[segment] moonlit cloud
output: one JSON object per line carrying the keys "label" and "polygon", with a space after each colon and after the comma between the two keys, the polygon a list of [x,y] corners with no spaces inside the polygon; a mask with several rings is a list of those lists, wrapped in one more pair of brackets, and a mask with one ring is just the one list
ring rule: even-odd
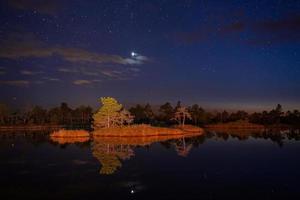
{"label": "moonlit cloud", "polygon": [[[149,58],[143,55],[136,53],[132,56],[128,57],[123,57],[119,55],[98,53],[86,49],[65,47],[58,45],[49,45],[37,39],[35,35],[31,33],[15,32],[9,32],[0,39],[0,44],[3,48],[0,49],[0,58],[18,61],[22,59],[35,59],[42,60],[51,59],[55,57],[61,59],[68,67],[61,67],[51,66],[51,71],[62,72],[61,77],[68,73],[74,73],[83,80],[90,79],[83,76],[91,76],[98,77],[104,80],[127,80],[138,75],[140,69],[137,67],[150,61]],[[33,67],[43,68],[43,71],[39,70],[22,69],[19,72],[23,75],[31,76],[41,74],[45,74],[42,80],[48,82],[61,81],[57,78],[51,78],[53,74],[46,71],[44,66],[35,66]],[[59,78],[65,80],[64,76]],[[0,74],[4,74],[3,69]]]}
{"label": "moonlit cloud", "polygon": [[108,77],[113,78],[117,78],[117,79],[121,78],[123,73],[121,71],[113,70],[104,70],[102,71],[101,72],[101,73]]}
{"label": "moonlit cloud", "polygon": [[53,56],[58,55],[68,62],[75,63],[86,63],[107,64],[130,65],[139,65],[143,64],[149,60],[146,56],[138,55],[134,57],[130,58],[125,58],[121,56],[117,55],[109,54],[103,54],[90,51],[84,49],[76,48],[70,48],[59,46],[49,46],[35,39],[28,40],[28,37],[23,39],[18,35],[17,41],[14,37],[0,41],[3,48],[0,49],[0,57],[9,59],[30,58],[45,58]]}
{"label": "moonlit cloud", "polygon": [[54,82],[59,81],[61,80],[59,78],[47,77],[43,77],[44,80],[51,81],[56,81]]}
{"label": "moonlit cloud", "polygon": [[25,70],[21,70],[20,73],[24,75],[34,75],[41,74],[44,72],[40,71],[35,71]]}
{"label": "moonlit cloud", "polygon": [[101,80],[96,79],[94,80],[90,80],[81,79],[73,81],[73,84],[76,85],[91,85],[92,83],[101,82],[103,81]]}
{"label": "moonlit cloud", "polygon": [[91,84],[92,82],[88,80],[75,80],[73,83],[76,85],[82,85]]}
{"label": "moonlit cloud", "polygon": [[79,71],[75,69],[63,68],[59,68],[58,70],[59,72],[70,73],[78,73]]}

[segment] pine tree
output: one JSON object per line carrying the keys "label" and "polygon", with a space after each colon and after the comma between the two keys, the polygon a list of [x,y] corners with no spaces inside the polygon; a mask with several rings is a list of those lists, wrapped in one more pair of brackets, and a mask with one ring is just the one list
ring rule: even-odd
{"label": "pine tree", "polygon": [[94,123],[94,127],[97,128],[107,127],[108,128],[114,126],[120,126],[126,124],[130,124],[133,120],[133,118],[127,110],[125,110],[121,104],[119,104],[117,100],[111,97],[102,97],[101,99],[100,97],[100,102],[102,105],[98,112],[93,115]]}

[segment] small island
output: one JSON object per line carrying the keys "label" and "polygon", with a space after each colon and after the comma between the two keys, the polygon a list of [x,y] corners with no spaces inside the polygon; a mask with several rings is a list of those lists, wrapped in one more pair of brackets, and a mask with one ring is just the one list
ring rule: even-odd
{"label": "small island", "polygon": [[203,134],[204,130],[201,128],[189,125],[185,127],[185,120],[191,118],[190,114],[185,107],[178,107],[175,113],[173,119],[177,121],[179,125],[172,127],[158,127],[144,124],[136,125],[132,124],[134,117],[130,112],[125,109],[117,100],[111,97],[104,97],[100,98],[101,106],[98,110],[93,116],[93,126],[94,130],[91,134],[95,137],[99,136],[106,137],[137,137],[156,136],[179,135],[190,135],[192,132],[196,135]]}

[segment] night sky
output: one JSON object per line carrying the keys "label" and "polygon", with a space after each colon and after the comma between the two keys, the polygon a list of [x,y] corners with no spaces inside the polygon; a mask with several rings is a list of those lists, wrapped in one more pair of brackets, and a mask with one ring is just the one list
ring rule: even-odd
{"label": "night sky", "polygon": [[97,99],[102,96],[113,96],[124,104],[145,103],[159,104],[168,101],[175,102],[179,100],[187,104],[195,103],[212,108],[232,108],[257,109],[274,107],[279,102],[286,108],[300,108],[300,0],[231,0],[147,0],[71,0],[6,0],[0,0],[0,86],[1,92],[0,101],[14,105],[37,105],[52,106],[64,101],[73,106],[84,105],[97,105]]}

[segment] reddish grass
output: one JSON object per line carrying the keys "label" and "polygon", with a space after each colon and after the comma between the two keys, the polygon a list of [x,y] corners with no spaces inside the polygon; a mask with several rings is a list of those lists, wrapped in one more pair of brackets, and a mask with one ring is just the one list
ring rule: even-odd
{"label": "reddish grass", "polygon": [[98,129],[93,132],[93,136],[102,136],[129,137],[133,137],[158,136],[179,135],[183,135],[187,134],[185,130],[183,129],[175,128],[155,127],[148,125],[133,125],[129,126],[119,127],[106,128]]}
{"label": "reddish grass", "polygon": [[201,128],[196,126],[190,125],[185,125],[183,126],[173,126],[176,128],[181,130],[185,132],[196,133],[202,133],[205,131]]}
{"label": "reddish grass", "polygon": [[61,129],[61,130],[53,132],[50,136],[52,138],[63,138],[67,137],[71,138],[82,137],[89,137],[89,133],[87,131],[83,130],[67,130]]}

